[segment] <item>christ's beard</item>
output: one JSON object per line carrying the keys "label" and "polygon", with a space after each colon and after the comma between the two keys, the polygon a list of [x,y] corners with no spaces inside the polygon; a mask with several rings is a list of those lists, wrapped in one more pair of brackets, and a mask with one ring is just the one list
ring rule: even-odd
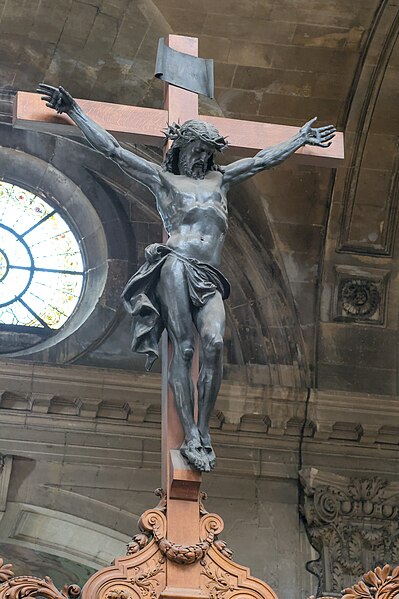
{"label": "christ's beard", "polygon": [[204,163],[200,162],[202,163],[195,163],[192,167],[191,171],[192,175],[191,176],[195,179],[203,179],[205,175],[206,168]]}
{"label": "christ's beard", "polygon": [[189,166],[183,156],[179,163],[179,173],[191,178],[196,179],[204,179],[206,172],[206,164],[202,162],[197,162]]}

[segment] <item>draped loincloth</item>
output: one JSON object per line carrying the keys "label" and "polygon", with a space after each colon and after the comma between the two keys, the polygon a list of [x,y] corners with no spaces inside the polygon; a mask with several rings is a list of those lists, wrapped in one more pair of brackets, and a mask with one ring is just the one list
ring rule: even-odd
{"label": "draped loincloth", "polygon": [[185,278],[190,299],[193,306],[200,309],[218,290],[221,294],[223,299],[228,299],[230,292],[230,285],[228,281],[220,271],[211,265],[183,256],[167,245],[155,243],[147,247],[145,251],[145,262],[137,272],[129,280],[122,294],[122,300],[126,309],[132,316],[132,352],[147,353],[146,370],[150,370],[152,365],[159,355],[158,344],[165,325],[162,318],[160,307],[156,292],[162,266],[170,255],[176,257],[184,266]]}

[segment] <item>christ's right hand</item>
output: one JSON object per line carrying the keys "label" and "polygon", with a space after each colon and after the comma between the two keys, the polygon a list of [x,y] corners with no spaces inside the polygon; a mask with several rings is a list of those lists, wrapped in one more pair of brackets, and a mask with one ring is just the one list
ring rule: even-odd
{"label": "christ's right hand", "polygon": [[122,147],[112,135],[89,117],[85,113],[69,93],[62,87],[55,87],[40,82],[36,91],[41,95],[41,99],[46,102],[46,106],[54,110],[59,114],[66,113],[78,127],[95,150],[110,158],[115,162],[130,176],[149,188],[157,198],[163,185],[160,178],[161,167]]}
{"label": "christ's right hand", "polygon": [[46,106],[55,110],[58,114],[67,113],[67,114],[77,105],[73,98],[62,86],[56,87],[42,83],[40,83],[36,92],[42,95],[41,99],[46,101]]}

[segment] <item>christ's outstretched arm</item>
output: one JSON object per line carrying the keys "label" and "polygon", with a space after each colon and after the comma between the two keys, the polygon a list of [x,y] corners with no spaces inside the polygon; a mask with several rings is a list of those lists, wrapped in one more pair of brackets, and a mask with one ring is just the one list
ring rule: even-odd
{"label": "christ's outstretched arm", "polygon": [[48,107],[56,110],[59,114],[65,113],[72,119],[95,149],[115,162],[130,176],[149,188],[155,196],[161,185],[160,174],[160,167],[154,163],[148,161],[121,147],[114,137],[85,114],[70,94],[62,87],[55,87],[41,83],[36,91],[40,94]]}
{"label": "christ's outstretched arm", "polygon": [[272,147],[268,148],[262,150],[252,158],[248,158],[236,161],[224,168],[223,184],[227,187],[235,183],[241,182],[261,171],[276,166],[285,160],[301,147],[307,144],[323,147],[329,147],[335,134],[335,128],[331,125],[319,128],[311,128],[317,119],[317,116],[303,126],[296,135],[287,141]]}

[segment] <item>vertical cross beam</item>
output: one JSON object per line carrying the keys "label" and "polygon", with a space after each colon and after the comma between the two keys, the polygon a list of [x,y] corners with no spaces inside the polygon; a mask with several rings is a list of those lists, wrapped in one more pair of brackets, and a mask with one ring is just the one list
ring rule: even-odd
{"label": "vertical cross beam", "polygon": [[[168,366],[170,358],[170,352],[166,351],[163,345],[163,361],[162,365],[163,379],[162,422],[162,442],[163,446],[162,465],[162,483],[166,492],[170,496],[170,488],[173,482],[172,469],[170,458],[170,451],[179,448],[184,438],[183,430],[175,407],[173,397],[168,382]],[[198,118],[198,98],[197,94],[165,83],[164,95],[164,106],[168,113],[168,122],[171,124],[175,122],[181,124],[189,119]],[[172,49],[198,57],[198,39],[184,36],[169,35],[168,44]],[[198,353],[197,351],[193,361],[194,367],[198,362]],[[168,240],[167,235],[164,231],[164,241]],[[169,143],[165,151],[169,150]],[[166,336],[164,335],[164,345]],[[190,468],[187,472],[192,472]],[[196,388],[196,380],[194,386]]]}
{"label": "vertical cross beam", "polygon": [[[168,382],[169,363],[172,351],[165,331],[162,342],[162,484],[167,494],[167,534],[169,539],[176,543],[187,545],[199,543],[199,489],[201,482],[201,474],[186,464],[178,450],[184,439],[183,429],[177,413],[172,392]],[[166,565],[167,585],[160,597],[171,599],[197,597],[203,597],[199,590],[200,563],[183,566],[168,561]],[[190,92],[165,83],[165,97],[164,106],[168,113],[168,122],[181,124],[187,120],[198,118],[198,97],[196,93]],[[198,39],[189,37],[169,35],[168,44],[172,49],[198,57]],[[198,375],[199,353],[197,340],[193,363],[193,384],[196,394]],[[168,238],[164,232],[164,241]]]}

